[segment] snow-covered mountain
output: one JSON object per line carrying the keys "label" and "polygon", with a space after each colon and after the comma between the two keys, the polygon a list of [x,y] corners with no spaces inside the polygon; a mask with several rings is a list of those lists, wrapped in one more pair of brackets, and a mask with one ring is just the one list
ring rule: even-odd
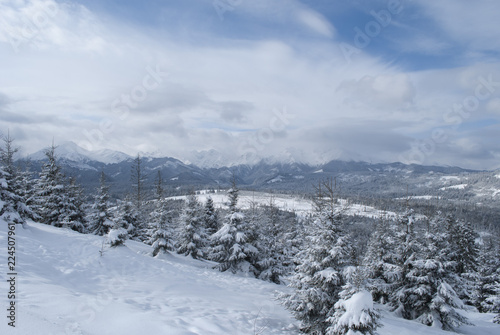
{"label": "snow-covered mountain", "polygon": [[[82,163],[90,161],[95,161],[107,164],[119,163],[132,158],[132,157],[122,152],[106,149],[91,151],[85,149],[70,141],[68,141],[56,146],[55,152],[58,158],[75,162]],[[45,160],[45,149],[26,156],[31,160]]]}
{"label": "snow-covered mountain", "polygon": [[[215,150],[196,152],[196,162],[185,162],[169,157],[160,157],[159,153],[143,156],[143,166],[147,184],[152,186],[159,170],[168,189],[190,188],[223,187],[228,186],[234,174],[240,187],[256,190],[294,191],[311,192],[318,181],[327,178],[335,178],[341,187],[344,196],[384,197],[399,198],[405,196],[407,188],[414,199],[430,199],[440,197],[466,202],[471,201],[482,204],[491,203],[500,199],[500,171],[474,171],[454,167],[409,165],[399,163],[374,163],[334,160],[319,164],[308,164],[295,161],[291,155],[262,160],[253,164],[241,164],[227,159],[224,154]],[[88,151],[71,142],[66,142],[56,147],[56,154],[66,174],[75,177],[87,190],[92,191],[98,184],[100,171],[104,171],[117,197],[130,188],[130,172],[133,158],[126,154],[112,150]],[[39,170],[41,166],[40,162],[46,158],[43,150],[28,156],[34,164],[33,170]]]}

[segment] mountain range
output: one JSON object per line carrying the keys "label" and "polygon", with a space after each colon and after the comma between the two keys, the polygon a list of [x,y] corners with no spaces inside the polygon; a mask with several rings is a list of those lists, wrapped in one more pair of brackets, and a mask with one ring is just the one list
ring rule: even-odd
{"label": "mountain range", "polygon": [[[374,163],[335,160],[322,164],[313,165],[294,162],[285,162],[261,161],[254,164],[222,164],[220,155],[215,151],[201,154],[200,158],[213,157],[215,164],[209,164],[205,158],[204,164],[197,165],[170,157],[151,157],[146,154],[141,155],[142,165],[147,187],[152,187],[159,170],[168,193],[173,194],[195,189],[228,187],[233,174],[239,186],[246,189],[311,193],[318,182],[327,178],[335,179],[342,194],[353,196],[394,198],[403,197],[409,194],[416,199],[428,199],[441,197],[466,201],[473,199],[478,203],[497,201],[500,197],[500,171],[480,171],[464,169],[458,167],[410,165],[399,163]],[[66,175],[75,177],[90,194],[98,185],[100,173],[104,171],[112,193],[119,198],[130,189],[130,171],[135,158],[124,153],[111,150],[88,151],[71,142],[66,142],[56,147],[56,156]],[[34,172],[40,170],[45,156],[43,150],[30,155],[20,161],[29,160]]]}

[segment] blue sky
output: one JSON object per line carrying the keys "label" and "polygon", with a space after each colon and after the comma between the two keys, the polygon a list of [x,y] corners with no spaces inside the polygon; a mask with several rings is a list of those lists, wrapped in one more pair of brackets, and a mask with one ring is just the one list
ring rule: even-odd
{"label": "blue sky", "polygon": [[500,41],[497,36],[500,2],[491,0],[471,1],[462,0],[422,1],[403,0],[367,1],[234,0],[108,1],[0,0],[0,132],[10,131],[26,154],[51,144],[52,138],[59,143],[70,140],[89,150],[108,148],[128,153],[147,152],[193,161],[215,148],[221,160],[231,163],[251,163],[262,158],[315,163],[336,159],[452,165],[481,169],[500,168]]}

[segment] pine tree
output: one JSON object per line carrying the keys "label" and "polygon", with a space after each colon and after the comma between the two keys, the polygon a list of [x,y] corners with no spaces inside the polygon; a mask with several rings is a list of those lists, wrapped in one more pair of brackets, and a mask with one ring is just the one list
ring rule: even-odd
{"label": "pine tree", "polygon": [[94,234],[99,235],[106,235],[115,224],[112,220],[112,216],[109,210],[109,188],[106,183],[106,180],[104,172],[101,172],[100,181],[100,185],[97,189],[97,193],[95,197],[94,203],[92,207],[93,212],[90,217],[89,223],[90,227],[90,231]]}
{"label": "pine tree", "polygon": [[221,271],[225,271],[229,270],[235,273],[240,271],[257,275],[257,270],[254,265],[258,251],[252,244],[248,243],[248,237],[243,230],[245,226],[245,218],[244,214],[240,212],[237,206],[238,200],[238,190],[236,186],[234,178],[232,188],[228,191],[229,203],[229,214],[225,216],[225,221],[223,225],[216,233],[211,236],[212,243],[211,258],[220,264],[216,267]]}
{"label": "pine tree", "polygon": [[257,226],[261,227],[260,238],[260,244],[261,256],[258,264],[260,272],[259,279],[266,280],[278,284],[283,283],[281,278],[287,271],[285,264],[287,261],[287,257],[285,254],[284,232],[283,230],[284,226],[279,219],[279,211],[275,203],[274,196],[271,196],[268,205],[264,211],[263,219],[258,222]]}
{"label": "pine tree", "polygon": [[36,192],[35,209],[38,215],[45,224],[61,227],[65,216],[65,210],[64,205],[66,202],[65,182],[65,178],[61,171],[61,167],[57,164],[55,152],[56,147],[53,144],[45,153],[48,161],[43,166],[36,187]]}
{"label": "pine tree", "polygon": [[367,287],[371,292],[375,301],[382,303],[387,303],[398,281],[400,273],[400,268],[397,261],[398,257],[395,253],[396,248],[395,241],[395,236],[393,226],[389,220],[382,217],[378,222],[368,242],[367,249],[363,260],[363,264],[366,269],[368,278],[367,281]]}
{"label": "pine tree", "polygon": [[67,226],[73,230],[83,233],[87,231],[86,215],[84,209],[83,191],[74,178],[70,178],[65,186],[66,192],[64,207],[64,214],[62,218],[63,226]]}
{"label": "pine tree", "polygon": [[389,298],[391,306],[393,307],[397,314],[401,314],[405,319],[415,319],[414,314],[412,300],[408,301],[406,292],[408,283],[408,277],[413,265],[412,262],[416,256],[418,248],[418,243],[415,227],[413,210],[408,208],[398,217],[398,230],[395,235],[395,263],[394,274],[398,280],[395,282],[393,294]]}
{"label": "pine tree", "polygon": [[204,225],[206,229],[208,236],[210,236],[214,234],[220,228],[218,220],[219,221],[217,212],[214,206],[214,204],[213,199],[209,196],[206,201],[204,208],[204,215],[203,217]]}
{"label": "pine tree", "polygon": [[142,240],[139,238],[142,233],[138,230],[139,220],[139,215],[137,212],[136,208],[128,196],[123,200],[118,202],[117,209],[114,214],[114,220],[121,221],[122,226],[127,230],[128,235],[130,239],[137,240]]}
{"label": "pine tree", "polygon": [[447,233],[441,229],[442,221],[439,216],[429,222],[428,229],[424,235],[425,239],[421,244],[421,250],[413,254],[407,261],[408,266],[401,286],[397,292],[398,301],[402,306],[402,313],[404,317],[411,320],[415,319],[428,326],[440,325],[443,330],[454,330],[461,325],[468,322],[466,318],[459,314],[456,309],[463,308],[463,303],[449,282],[452,277],[445,267],[450,258]]}
{"label": "pine tree", "polygon": [[475,301],[474,305],[478,308],[479,312],[500,313],[500,252],[499,241],[497,237],[490,234],[484,234],[482,238],[482,244],[480,250],[478,269],[478,275],[479,279],[476,284],[476,289],[473,295],[475,297]]}
{"label": "pine tree", "polygon": [[1,165],[4,171],[4,177],[7,183],[9,192],[12,192],[11,199],[13,209],[20,215],[23,220],[34,217],[33,211],[28,207],[24,198],[23,185],[23,176],[20,170],[14,164],[14,157],[20,148],[14,147],[14,140],[9,133],[3,137],[4,144],[3,148],[0,148],[0,157]]}
{"label": "pine tree", "polygon": [[15,193],[12,192],[9,186],[8,181],[8,173],[4,171],[3,166],[0,165],[0,218],[1,218],[8,223],[23,224],[24,221],[15,208],[16,206],[16,202],[19,200]]}
{"label": "pine tree", "polygon": [[167,207],[166,202],[164,198],[156,203],[156,208],[151,214],[151,220],[149,234],[150,232],[150,238],[148,242],[153,248],[153,257],[161,254],[167,254],[174,249],[174,245],[172,239],[172,231],[171,227],[172,221],[171,214]]}
{"label": "pine tree", "polygon": [[442,224],[446,227],[448,251],[448,256],[447,269],[455,275],[450,283],[453,286],[460,298],[468,304],[473,305],[477,298],[473,296],[477,290],[476,284],[479,280],[478,269],[477,265],[479,254],[479,250],[475,242],[478,237],[469,223],[464,221],[459,221],[449,215]]}
{"label": "pine tree", "polygon": [[107,234],[107,240],[111,247],[115,247],[123,245],[128,238],[128,233],[126,229],[125,229],[123,225],[124,221],[117,220]]}
{"label": "pine tree", "polygon": [[208,243],[206,233],[204,227],[202,226],[201,207],[195,195],[192,194],[187,196],[185,207],[180,219],[180,231],[177,252],[196,259],[201,258],[205,258],[205,247]]}
{"label": "pine tree", "polygon": [[340,299],[335,303],[333,311],[330,312],[331,316],[326,320],[331,324],[326,331],[326,335],[366,334],[374,335],[377,328],[381,325],[379,322],[380,315],[375,309],[373,305],[372,295],[366,289],[365,276],[362,269],[358,267],[350,266],[345,269],[344,274],[347,283],[339,294]]}
{"label": "pine tree", "polygon": [[319,184],[316,190],[315,209],[312,225],[308,227],[309,233],[307,247],[299,253],[298,258],[299,264],[296,268],[289,285],[294,289],[293,293],[280,295],[283,304],[302,324],[301,330],[308,334],[324,334],[331,325],[329,319],[336,303],[340,298],[339,294],[346,283],[346,279],[343,274],[345,269],[351,262],[350,257],[351,253],[349,241],[343,226],[342,211],[337,205],[336,189],[330,179]]}
{"label": "pine tree", "polygon": [[36,189],[37,181],[34,177],[33,173],[30,169],[30,164],[29,162],[25,165],[24,169],[20,170],[20,187],[18,192],[21,197],[22,201],[26,204],[27,210],[24,214],[26,219],[28,218],[36,221],[40,221],[41,219],[35,211],[36,203],[37,200],[36,195]]}

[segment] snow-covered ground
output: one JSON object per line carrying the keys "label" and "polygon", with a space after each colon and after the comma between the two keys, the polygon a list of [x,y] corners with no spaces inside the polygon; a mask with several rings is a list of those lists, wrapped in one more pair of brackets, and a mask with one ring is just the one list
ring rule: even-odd
{"label": "snow-covered ground", "polygon": [[[245,191],[240,191],[238,206],[244,209],[253,208],[251,206],[268,205],[272,198],[276,207],[282,210],[293,211],[299,216],[304,216],[310,214],[314,208],[311,200],[297,196],[285,194]],[[349,204],[345,199],[339,199],[339,203],[345,210],[345,215],[356,215],[377,218],[382,216],[395,217],[397,213],[391,212],[384,212],[373,207],[357,204]],[[218,193],[208,193],[205,191],[198,191],[202,193],[197,195],[198,200],[204,203],[208,197],[211,197],[216,208],[227,208],[228,199],[226,191],[222,191]],[[175,196],[168,199],[185,199],[187,196]]]}
{"label": "snow-covered ground", "polygon": [[[16,328],[7,327],[7,318],[2,316],[0,334],[58,334],[167,334],[171,335],[252,334],[260,332],[264,334],[296,334],[295,322],[288,312],[274,300],[274,292],[279,286],[258,280],[212,270],[213,263],[192,260],[176,254],[153,259],[150,255],[150,247],[139,242],[127,241],[125,246],[112,249],[105,247],[101,257],[103,237],[79,234],[71,231],[35,223],[29,223],[27,230],[17,226],[17,287],[18,295]],[[3,280],[0,286],[3,314],[7,314],[7,282]],[[0,225],[0,244],[7,246],[6,224],[2,221]],[[1,269],[3,278],[7,270],[6,264],[7,254],[6,248],[2,247]]]}
{"label": "snow-covered ground", "polygon": [[[297,322],[274,299],[275,291],[287,288],[258,280],[212,270],[211,262],[197,261],[178,255],[165,256],[154,258],[150,256],[150,247],[137,242],[127,241],[125,246],[112,249],[103,246],[103,237],[79,234],[68,230],[30,222],[25,230],[18,225],[16,232],[16,268],[17,272],[16,329],[8,327],[6,315],[8,289],[5,278],[7,272],[7,224],[0,220],[0,269],[1,277],[0,292],[4,315],[0,324],[0,334],[46,335],[81,334],[103,335],[108,334],[134,335],[139,334],[197,335],[279,334],[298,335]],[[382,328],[378,329],[381,335],[437,334],[444,335],[450,333],[399,318],[383,309]],[[469,318],[476,326],[465,326],[460,329],[463,334],[500,335],[500,326],[491,323],[492,314],[468,313]]]}
{"label": "snow-covered ground", "polygon": [[440,190],[454,189],[458,189],[460,190],[464,189],[469,185],[467,184],[458,184],[460,185],[456,185],[445,187],[440,188]]}

